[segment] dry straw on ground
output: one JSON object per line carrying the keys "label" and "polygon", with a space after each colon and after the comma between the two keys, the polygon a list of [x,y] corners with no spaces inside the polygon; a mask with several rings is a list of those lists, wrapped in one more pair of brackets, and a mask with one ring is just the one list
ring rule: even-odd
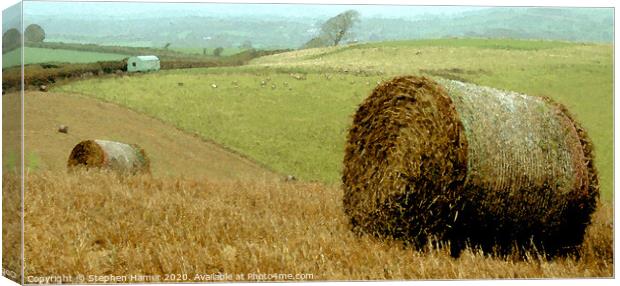
{"label": "dry straw on ground", "polygon": [[[609,277],[613,275],[612,207],[602,203],[588,231],[580,259],[561,257],[548,261],[535,252],[530,253],[526,260],[489,257],[476,250],[466,249],[458,259],[452,258],[448,249],[426,247],[421,252],[393,240],[379,240],[369,236],[357,236],[350,231],[347,218],[342,211],[342,193],[338,188],[303,182],[293,184],[267,181],[218,181],[203,179],[156,178],[148,175],[118,176],[111,172],[94,169],[88,171],[66,172],[32,172],[26,174],[24,224],[25,276],[79,275],[143,275],[186,274],[189,280],[203,282],[195,274],[233,273],[270,273],[313,274],[311,280],[528,278],[543,277]],[[19,196],[4,193],[3,222],[7,227],[3,239],[3,266],[19,267],[19,235],[13,235],[20,229]],[[6,172],[3,177],[4,192],[19,189],[19,178]]]}
{"label": "dry straw on ground", "polygon": [[108,168],[121,173],[129,173],[133,174],[143,172],[150,173],[150,162],[144,150],[138,146],[117,142],[102,140],[86,140],[77,144],[71,152],[67,164],[70,169],[80,166],[102,168]]}
{"label": "dry straw on ground", "polygon": [[598,198],[598,179],[592,161],[592,146],[585,132],[571,117],[563,107],[546,99],[453,81],[434,81],[425,77],[405,76],[380,84],[360,106],[349,133],[345,154],[343,176],[344,210],[356,232],[403,239],[418,246],[425,246],[429,237],[450,242],[453,255],[457,255],[468,244],[490,253],[504,254],[534,249],[549,256],[577,253]]}

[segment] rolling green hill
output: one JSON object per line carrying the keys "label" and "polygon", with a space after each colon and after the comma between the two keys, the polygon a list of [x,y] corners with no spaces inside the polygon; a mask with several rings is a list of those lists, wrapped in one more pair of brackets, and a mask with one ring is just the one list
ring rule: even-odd
{"label": "rolling green hill", "polygon": [[334,48],[303,50],[258,58],[248,66],[229,68],[173,70],[140,76],[80,81],[57,87],[56,91],[75,92],[120,104],[161,119],[185,130],[215,141],[265,164],[282,173],[294,174],[304,180],[318,180],[331,183],[339,182],[345,137],[353,115],[358,105],[380,81],[404,74],[421,74],[458,80],[535,95],[548,96],[564,104],[587,129],[594,142],[604,197],[611,198],[613,177],[613,49],[611,45],[536,41],[468,40],[445,40],[389,42]]}

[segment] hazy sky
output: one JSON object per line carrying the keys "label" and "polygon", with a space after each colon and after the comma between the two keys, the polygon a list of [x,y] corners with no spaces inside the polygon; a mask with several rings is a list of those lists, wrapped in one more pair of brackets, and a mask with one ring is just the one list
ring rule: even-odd
{"label": "hazy sky", "polygon": [[380,17],[393,18],[412,17],[427,14],[453,14],[467,11],[484,9],[480,7],[454,6],[392,6],[370,5],[312,5],[290,4],[221,4],[199,3],[105,3],[81,2],[46,2],[24,1],[24,17],[45,15],[50,16],[95,17],[130,17],[134,15],[160,17],[164,15],[185,16],[230,16],[234,15],[245,16],[269,16],[267,15],[298,17],[321,17],[334,15],[349,9],[354,9],[360,12],[363,17]]}
{"label": "hazy sky", "polygon": [[21,20],[21,16],[20,7],[18,4],[16,4],[9,7],[2,11],[2,33],[11,28],[18,28],[20,24]]}

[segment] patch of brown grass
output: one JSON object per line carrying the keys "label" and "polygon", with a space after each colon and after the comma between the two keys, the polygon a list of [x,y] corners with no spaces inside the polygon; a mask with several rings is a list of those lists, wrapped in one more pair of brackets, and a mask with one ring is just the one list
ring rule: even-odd
{"label": "patch of brown grass", "polygon": [[14,281],[19,282],[20,280],[19,276],[21,272],[21,237],[22,233],[21,222],[21,199],[20,176],[7,172],[2,175],[3,182],[2,185],[2,267],[4,276]]}
{"label": "patch of brown grass", "polygon": [[[356,236],[351,231],[343,211],[341,189],[310,183],[275,183],[271,181],[226,181],[154,178],[147,175],[125,178],[104,172],[89,171],[69,174],[62,172],[31,173],[26,176],[25,221],[25,276],[72,275],[162,275],[159,281],[165,281],[165,274],[187,274],[187,280],[194,280],[197,274],[225,273],[234,275],[256,273],[312,274],[314,280],[490,278],[561,277],[608,277],[613,276],[611,206],[603,204],[589,229],[581,259],[559,258],[548,261],[531,254],[528,260],[488,257],[475,250],[466,249],[459,259],[451,259],[449,249],[428,247],[423,251],[416,251],[397,242],[377,240],[367,236]],[[5,186],[17,183],[6,173],[4,179]]]}

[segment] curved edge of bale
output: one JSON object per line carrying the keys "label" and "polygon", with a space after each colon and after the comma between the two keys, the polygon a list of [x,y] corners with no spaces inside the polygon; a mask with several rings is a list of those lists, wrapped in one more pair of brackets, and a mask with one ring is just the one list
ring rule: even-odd
{"label": "curved edge of bale", "polygon": [[594,146],[585,128],[579,123],[565,106],[547,97],[542,97],[544,101],[556,108],[559,112],[558,116],[562,116],[571,124],[578,136],[585,166],[587,172],[586,177],[582,185],[567,194],[566,224],[561,226],[560,234],[564,243],[562,249],[558,249],[559,254],[564,254],[579,255],[579,251],[583,241],[587,227],[591,224],[592,216],[596,209],[600,198],[600,188],[598,176],[598,171],[594,163]]}
{"label": "curved edge of bale", "polygon": [[547,97],[543,97],[543,99],[561,111],[563,115],[569,119],[573,125],[579,138],[584,155],[585,160],[587,161],[588,179],[587,188],[583,191],[587,191],[590,200],[598,200],[600,194],[599,193],[600,185],[599,187],[598,171],[594,164],[595,157],[594,152],[594,146],[586,130],[574,117],[570,111],[562,104],[554,101]]}
{"label": "curved edge of bale", "polygon": [[462,200],[461,191],[467,172],[467,141],[462,124],[452,100],[442,86],[428,77],[402,76],[380,84],[362,103],[355,114],[347,138],[342,175],[343,199],[344,212],[349,218],[353,231],[359,234],[366,233],[375,236],[401,239],[418,247],[424,246],[430,237],[445,240],[449,235],[449,226],[455,223],[458,213],[453,209]]}
{"label": "curved edge of bale", "polygon": [[151,162],[149,157],[146,153],[146,152],[143,148],[136,144],[131,144],[131,145],[137,152],[137,156],[141,163],[142,167],[140,168],[142,172],[147,174],[151,174]]}

